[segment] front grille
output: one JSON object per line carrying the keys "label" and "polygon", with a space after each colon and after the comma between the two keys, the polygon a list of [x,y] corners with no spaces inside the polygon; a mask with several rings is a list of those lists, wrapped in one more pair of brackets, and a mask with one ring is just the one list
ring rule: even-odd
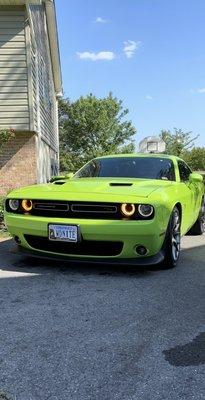
{"label": "front grille", "polygon": [[24,235],[27,242],[33,249],[47,251],[51,253],[56,253],[70,255],[95,256],[115,256],[119,255],[122,251],[123,247],[123,242],[94,241],[89,241],[83,240],[79,243],[58,242],[50,241],[45,237],[29,235]]}
{"label": "front grille", "polygon": [[115,214],[117,211],[117,206],[113,205],[109,205],[91,204],[72,204],[71,206],[71,210],[72,212],[95,213],[110,213]]}
{"label": "front grille", "polygon": [[69,209],[69,204],[65,202],[65,203],[58,201],[52,201],[54,202],[48,201],[35,201],[34,200],[33,205],[34,210],[45,211],[53,212],[54,211],[62,212],[70,210]]}
{"label": "front grille", "polygon": [[110,203],[84,202],[71,202],[61,201],[39,200],[33,200],[33,208],[30,214],[40,216],[53,217],[74,218],[97,219],[121,219],[122,217],[120,210],[120,204]]}

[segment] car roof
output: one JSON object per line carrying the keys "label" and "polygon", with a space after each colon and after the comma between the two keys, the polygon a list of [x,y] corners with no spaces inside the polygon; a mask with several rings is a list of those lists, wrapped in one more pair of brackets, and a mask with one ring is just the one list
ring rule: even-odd
{"label": "car roof", "polygon": [[163,154],[159,154],[151,153],[147,154],[139,153],[133,153],[129,154],[120,154],[108,155],[94,158],[97,159],[115,158],[121,158],[126,157],[130,158],[134,157],[145,158],[158,158],[163,159],[161,158],[168,159],[177,160],[181,160],[179,157],[171,155]]}

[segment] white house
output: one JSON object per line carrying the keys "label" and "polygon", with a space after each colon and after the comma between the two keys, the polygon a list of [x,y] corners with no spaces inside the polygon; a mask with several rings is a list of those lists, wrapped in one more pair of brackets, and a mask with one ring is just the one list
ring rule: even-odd
{"label": "white house", "polygon": [[8,142],[0,156],[0,194],[14,187],[41,182],[45,182],[54,174],[58,172],[58,99],[62,92],[62,83],[55,6],[54,0],[0,0],[0,129],[15,129],[15,138]]}

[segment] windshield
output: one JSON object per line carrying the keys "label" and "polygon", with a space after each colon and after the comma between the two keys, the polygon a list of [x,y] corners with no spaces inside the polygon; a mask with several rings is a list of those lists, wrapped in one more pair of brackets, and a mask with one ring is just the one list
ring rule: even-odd
{"label": "windshield", "polygon": [[104,178],[106,177],[127,178],[158,179],[174,181],[175,179],[175,175],[173,161],[165,158],[147,157],[112,157],[110,158],[94,159],[84,166],[80,171],[75,174],[74,178],[89,178],[100,177]]}

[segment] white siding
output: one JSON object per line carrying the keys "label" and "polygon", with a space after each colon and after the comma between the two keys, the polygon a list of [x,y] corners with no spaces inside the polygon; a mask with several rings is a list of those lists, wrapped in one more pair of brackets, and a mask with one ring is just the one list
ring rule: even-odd
{"label": "white siding", "polygon": [[27,64],[26,50],[25,31],[25,22],[26,18],[25,9],[22,7],[4,7],[0,6],[0,128],[13,128],[17,130],[30,130],[30,121],[28,99],[28,87]]}
{"label": "white siding", "polygon": [[36,49],[32,44],[31,53],[31,59],[33,83],[33,97],[34,119],[34,125],[37,126],[40,131],[40,136],[50,147],[56,151],[58,150],[58,130],[56,116],[56,99],[54,87],[52,68],[48,37],[46,26],[45,12],[44,5],[39,6],[37,5],[30,5],[30,14],[33,26],[34,38],[36,45]]}
{"label": "white siding", "polygon": [[[25,4],[25,0],[0,0],[0,5],[14,6],[24,5]],[[32,0],[32,3],[35,4],[40,4],[41,2],[41,0]]]}

